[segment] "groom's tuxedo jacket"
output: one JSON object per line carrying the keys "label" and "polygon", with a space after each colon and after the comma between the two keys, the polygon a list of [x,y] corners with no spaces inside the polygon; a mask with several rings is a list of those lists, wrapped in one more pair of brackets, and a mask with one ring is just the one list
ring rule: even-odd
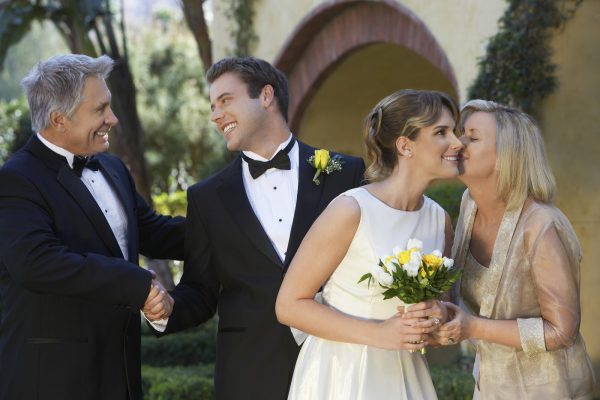
{"label": "groom's tuxedo jacket", "polygon": [[277,322],[275,312],[275,300],[286,269],[308,229],[317,217],[337,194],[362,184],[364,169],[363,160],[343,155],[344,162],[342,171],[321,175],[321,185],[316,185],[311,181],[316,170],[305,161],[315,152],[313,148],[299,142],[299,183],[296,207],[285,262],[281,261],[251,207],[243,184],[241,158],[239,157],[218,174],[188,189],[188,213],[186,229],[186,253],[183,278],[172,294],[175,300],[175,306],[167,326],[166,333],[198,325],[212,317],[218,307],[219,322],[215,381],[216,397],[221,400],[247,399],[282,400],[286,398],[299,348],[288,327]]}
{"label": "groom's tuxedo jacket", "polygon": [[22,150],[16,153],[0,170],[0,301],[2,305],[0,317],[0,400],[96,400],[119,399],[141,400],[140,353],[140,309],[145,302],[151,283],[151,274],[137,265],[139,251],[155,258],[183,258],[184,219],[156,215],[136,192],[132,179],[124,164],[116,157],[105,154],[97,155],[102,173],[117,195],[127,216],[129,260],[125,260],[103,212],[83,183],[68,165],[66,159],[50,150],[34,135]]}

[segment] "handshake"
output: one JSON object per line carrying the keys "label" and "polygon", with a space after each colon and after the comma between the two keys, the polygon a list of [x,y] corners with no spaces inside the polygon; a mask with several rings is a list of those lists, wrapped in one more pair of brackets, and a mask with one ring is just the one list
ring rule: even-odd
{"label": "handshake", "polygon": [[142,310],[147,319],[151,321],[154,321],[168,318],[171,314],[173,309],[174,301],[173,299],[160,282],[156,278],[156,276],[153,272],[153,277],[149,294]]}

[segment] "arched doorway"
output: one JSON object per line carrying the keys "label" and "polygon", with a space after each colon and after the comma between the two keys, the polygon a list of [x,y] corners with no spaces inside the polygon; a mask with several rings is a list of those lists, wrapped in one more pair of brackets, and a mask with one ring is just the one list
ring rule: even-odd
{"label": "arched doorway", "polygon": [[316,8],[303,19],[288,40],[275,60],[275,65],[288,75],[291,95],[289,112],[290,126],[294,132],[310,144],[358,155],[363,155],[361,134],[362,120],[371,107],[380,99],[393,91],[406,87],[441,90],[447,92],[456,98],[458,93],[456,79],[445,54],[427,27],[410,11],[394,1],[359,1],[339,0],[324,3]]}

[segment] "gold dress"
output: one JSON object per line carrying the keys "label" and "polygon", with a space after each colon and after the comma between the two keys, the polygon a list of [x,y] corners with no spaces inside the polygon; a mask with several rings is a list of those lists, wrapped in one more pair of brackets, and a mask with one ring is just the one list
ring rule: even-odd
{"label": "gold dress", "polygon": [[455,264],[464,267],[460,288],[463,303],[471,313],[484,318],[504,320],[517,320],[522,350],[481,340],[476,343],[476,360],[474,374],[476,382],[475,399],[591,399],[595,384],[591,363],[586,351],[583,339],[579,332],[580,318],[580,272],[581,248],[571,225],[562,212],[554,206],[529,200],[519,209],[506,211],[498,232],[489,268],[482,266],[468,253],[472,227],[477,208],[467,190],[463,196],[453,249]]}

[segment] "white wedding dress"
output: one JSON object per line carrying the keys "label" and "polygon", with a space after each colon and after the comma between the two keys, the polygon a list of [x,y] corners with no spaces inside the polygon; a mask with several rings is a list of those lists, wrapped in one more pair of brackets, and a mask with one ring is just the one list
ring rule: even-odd
{"label": "white wedding dress", "polygon": [[[369,346],[332,341],[309,335],[302,347],[297,361],[288,399],[297,400],[371,400],[384,399],[404,400],[437,399],[425,358],[418,352],[386,350]],[[360,206],[361,216],[359,225],[345,257],[326,283],[322,293],[322,300],[325,305],[356,318],[381,321],[393,316],[402,302],[396,298],[383,300],[381,287],[375,283],[368,286],[367,281],[357,283],[361,276],[370,271],[370,267],[377,264],[378,258],[391,253],[395,246],[404,247],[410,237],[423,241],[423,252],[428,253],[436,249],[443,251],[445,215],[443,209],[436,203],[425,196],[421,209],[409,212],[391,208],[368,192],[365,188],[356,188],[341,194],[354,197]]]}

